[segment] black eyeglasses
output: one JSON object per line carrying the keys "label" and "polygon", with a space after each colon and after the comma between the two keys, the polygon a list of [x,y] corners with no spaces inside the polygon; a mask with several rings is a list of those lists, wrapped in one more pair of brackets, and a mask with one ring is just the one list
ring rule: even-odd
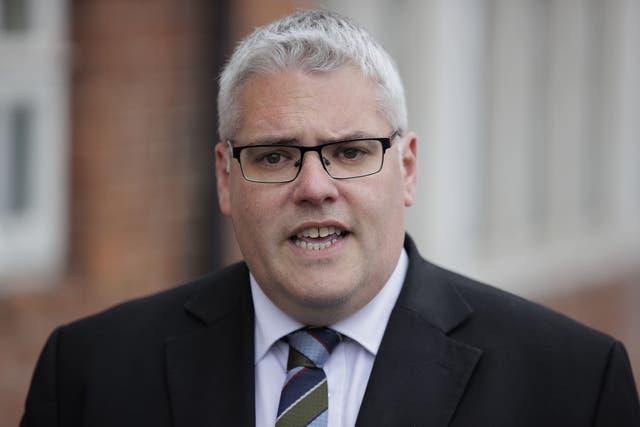
{"label": "black eyeglasses", "polygon": [[315,146],[297,146],[277,144],[251,145],[234,147],[231,141],[227,141],[232,157],[238,160],[244,178],[249,181],[260,183],[285,183],[295,181],[302,167],[305,152],[317,152],[325,171],[334,179],[349,179],[367,176],[377,173],[383,168],[385,150],[390,148],[395,137],[399,135],[399,130],[395,130],[388,138],[361,138],[327,143]]}

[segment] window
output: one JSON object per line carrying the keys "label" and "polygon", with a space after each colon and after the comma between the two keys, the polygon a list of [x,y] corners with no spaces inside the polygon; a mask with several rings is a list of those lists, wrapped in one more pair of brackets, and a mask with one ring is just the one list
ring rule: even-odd
{"label": "window", "polygon": [[30,131],[32,127],[30,110],[24,106],[17,105],[7,111],[2,111],[4,122],[1,126],[6,131],[2,139],[5,143],[0,148],[0,168],[1,174],[0,183],[0,217],[19,217],[28,211],[31,197],[28,180],[31,173],[30,169],[32,161],[30,157]]}
{"label": "window", "polygon": [[1,0],[0,6],[1,6],[2,28],[4,32],[19,32],[27,30],[27,14],[28,16],[27,8],[28,4],[27,0]]}
{"label": "window", "polygon": [[9,290],[14,284],[28,282],[17,278],[50,275],[61,269],[64,263],[66,240],[66,188],[67,110],[68,92],[66,50],[66,0],[0,0],[0,105],[0,294]]}

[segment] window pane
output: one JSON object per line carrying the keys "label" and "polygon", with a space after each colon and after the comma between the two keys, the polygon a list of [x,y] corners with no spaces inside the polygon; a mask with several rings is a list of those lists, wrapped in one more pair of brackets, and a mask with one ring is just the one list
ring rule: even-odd
{"label": "window pane", "polygon": [[8,32],[24,32],[27,28],[27,0],[0,0],[0,5],[2,8],[2,29]]}
{"label": "window pane", "polygon": [[16,217],[23,213],[28,208],[29,198],[29,191],[30,161],[29,156],[31,141],[31,125],[32,119],[30,110],[23,106],[20,106],[13,109],[9,122],[11,127],[10,140],[11,163],[10,168],[12,172],[10,179],[11,182],[9,192],[9,212]]}

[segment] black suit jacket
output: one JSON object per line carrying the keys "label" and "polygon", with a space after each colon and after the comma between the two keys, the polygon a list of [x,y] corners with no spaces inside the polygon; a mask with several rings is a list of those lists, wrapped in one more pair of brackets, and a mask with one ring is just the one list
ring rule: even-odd
{"label": "black suit jacket", "polygon": [[[640,407],[627,356],[622,343],[537,305],[440,268],[422,259],[408,237],[405,246],[411,259],[403,290],[391,315],[374,365],[357,421],[357,426],[640,426]],[[60,328],[52,333],[36,367],[21,426],[137,426],[173,427],[248,426],[254,425],[254,321],[247,266],[239,263],[216,274],[163,293],[127,303]]]}

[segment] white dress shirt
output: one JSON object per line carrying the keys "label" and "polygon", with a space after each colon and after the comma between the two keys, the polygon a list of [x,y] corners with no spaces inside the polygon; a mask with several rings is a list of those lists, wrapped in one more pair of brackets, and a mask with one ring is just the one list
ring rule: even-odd
{"label": "white dress shirt", "polygon": [[[378,349],[389,318],[402,287],[408,266],[408,256],[403,248],[395,269],[386,284],[370,302],[357,312],[349,317],[329,326],[343,335],[344,339],[334,350],[324,367],[327,378],[329,398],[329,417],[328,426],[333,427],[347,427],[354,426]],[[255,393],[256,427],[274,427],[276,418],[281,389],[286,377],[288,353],[288,345],[281,338],[304,326],[291,318],[272,303],[251,274],[250,281],[255,313]]]}

